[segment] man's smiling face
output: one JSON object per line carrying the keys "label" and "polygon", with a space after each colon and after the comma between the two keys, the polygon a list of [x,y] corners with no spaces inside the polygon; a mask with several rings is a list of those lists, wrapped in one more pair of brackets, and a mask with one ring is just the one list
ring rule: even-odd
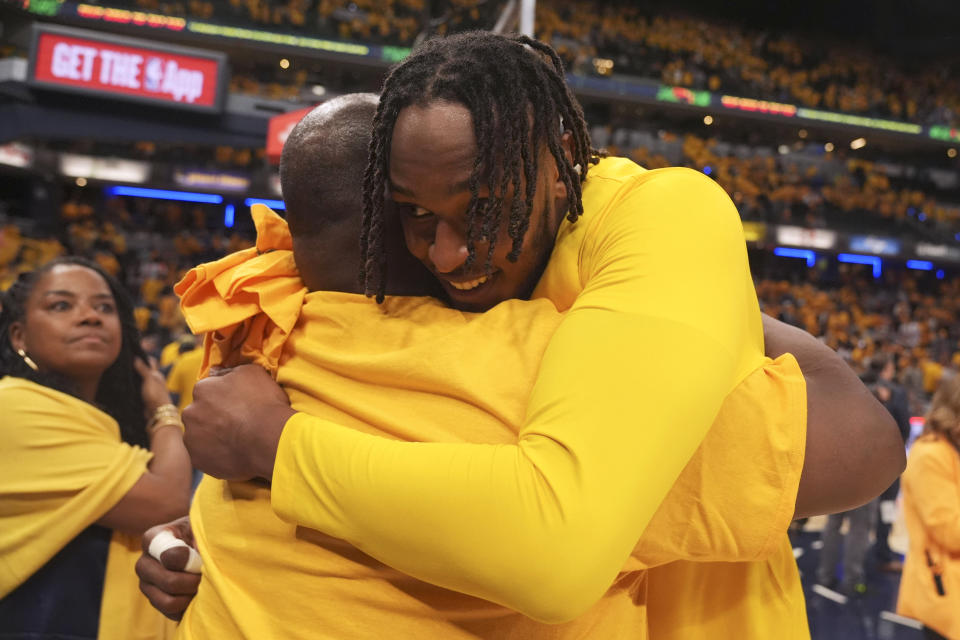
{"label": "man's smiling face", "polygon": [[[503,215],[492,257],[488,262],[489,243],[481,238],[475,243],[476,259],[467,269],[467,212],[471,199],[469,184],[478,153],[471,114],[462,104],[438,100],[425,105],[411,105],[401,111],[395,124],[389,160],[389,195],[400,207],[405,239],[409,250],[439,279],[454,307],[471,311],[483,311],[507,299],[529,297],[549,257],[562,216],[557,203],[566,201],[566,190],[558,176],[556,165],[550,153],[540,153],[537,183],[529,225],[518,260],[512,263],[507,257],[512,247],[507,221],[513,195],[512,187],[504,195],[502,206]],[[482,199],[491,196],[485,179],[481,178],[477,195]],[[521,184],[519,194],[525,193]]]}

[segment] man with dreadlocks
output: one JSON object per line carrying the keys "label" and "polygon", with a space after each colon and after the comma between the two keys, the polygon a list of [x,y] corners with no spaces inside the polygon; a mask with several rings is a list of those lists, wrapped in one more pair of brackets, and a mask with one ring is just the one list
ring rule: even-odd
{"label": "man with dreadlocks", "polygon": [[[798,367],[790,356],[774,362],[764,358],[762,328],[737,215],[723,191],[698,173],[677,169],[648,172],[622,159],[601,159],[591,152],[581,112],[565,86],[559,62],[549,48],[533,40],[471,34],[429,43],[390,74],[378,111],[365,186],[364,275],[368,291],[382,297],[385,274],[383,192],[407,208],[403,223],[407,246],[440,280],[454,305],[479,311],[514,297],[547,297],[566,314],[550,341],[515,445],[424,444],[389,441],[281,407],[261,408],[241,431],[283,434],[247,458],[251,475],[273,479],[271,502],[278,515],[350,542],[393,567],[427,582],[501,603],[544,621],[567,621],[588,609],[616,582],[637,606],[648,602],[652,637],[806,637],[802,593],[785,530],[770,530],[770,543],[752,563],[674,563],[617,581],[619,572],[645,566],[631,554],[671,487],[710,514],[768,488],[787,472],[736,440],[704,439],[721,406],[739,418],[745,433],[763,432],[770,401],[804,385]],[[881,491],[902,466],[903,454],[894,426],[872,415],[854,419],[836,434],[818,434],[821,449],[806,447],[807,462],[822,462],[842,450],[852,482],[795,509],[802,515],[815,503],[830,508],[862,503]],[[728,456],[734,450],[767,480],[717,492],[720,478],[704,476],[678,484],[680,473],[695,454]],[[708,516],[700,523],[677,521],[677,537],[728,537]],[[801,449],[805,419],[802,400],[795,404],[796,431],[785,436]],[[246,410],[243,392],[229,395],[233,416]],[[206,456],[215,471],[230,478],[237,470]],[[744,509],[741,520],[755,524],[766,514]],[[680,254],[699,256],[702,263],[676,263]],[[772,377],[774,393],[756,381]],[[229,387],[224,380],[212,380],[209,389]]]}
{"label": "man with dreadlocks", "polygon": [[[564,553],[593,568],[607,561],[607,577],[630,549],[726,398],[742,399],[743,381],[765,368],[761,325],[738,216],[725,193],[704,175],[681,168],[647,172],[625,159],[601,159],[591,150],[582,113],[565,82],[556,53],[534,40],[472,33],[428,44],[395,69],[385,84],[377,117],[365,192],[365,278],[369,292],[380,295],[383,275],[380,192],[408,208],[403,224],[408,247],[435,273],[456,306],[482,310],[510,297],[548,297],[567,313],[546,351],[520,440],[518,458],[500,464],[530,466],[536,480],[518,483],[518,512],[535,496],[536,510],[554,514],[564,535],[546,526],[539,537],[571,544]],[[650,626],[653,637],[685,636],[742,637],[747,628],[758,637],[787,637],[784,627],[803,637],[806,629],[801,588],[787,537],[781,534],[776,552],[760,562],[726,565],[680,563],[649,572]],[[467,472],[453,483],[441,459],[370,444],[369,460],[396,455],[388,469],[368,483],[351,477],[348,490],[329,493],[332,477],[312,492],[358,505],[390,483],[392,496],[410,495],[391,504],[418,523],[440,528],[442,516],[422,519],[424,508],[407,512],[411,500],[425,506],[424,487],[443,478],[445,489],[462,488],[461,500],[481,495],[487,486]],[[902,467],[903,452],[889,424],[862,424],[862,431],[846,431],[834,444],[863,449],[854,466],[892,479]],[[332,512],[324,501],[291,507],[275,485],[275,506],[302,522],[328,524]],[[595,548],[574,551],[577,527],[613,522],[624,537],[605,535]],[[557,586],[551,602],[569,605],[588,591],[588,578],[575,572],[576,580]],[[407,532],[394,528],[379,551],[383,559],[428,552],[414,543],[393,546]],[[866,473],[857,483],[836,492],[859,504],[884,488]],[[290,478],[291,496],[305,472],[287,475],[289,460],[281,446],[275,478]],[[472,458],[462,466],[509,475],[497,462]],[[767,399],[757,394],[743,404],[744,426]],[[453,542],[434,557],[454,566],[463,560]],[[295,427],[283,437],[304,447],[315,435]],[[394,483],[412,473],[417,481]],[[326,454],[317,466],[328,470]],[[497,493],[500,514],[505,499]],[[555,568],[560,558],[546,556]]]}
{"label": "man with dreadlocks", "polygon": [[[434,298],[389,296],[381,307],[358,292],[356,277],[360,253],[344,239],[359,235],[362,172],[377,96],[362,94],[341,97],[314,110],[296,126],[286,144],[280,169],[291,231],[262,205],[253,210],[258,230],[257,247],[196,268],[179,286],[186,317],[195,331],[217,337],[206,340],[204,354],[208,365],[231,364],[237,349],[272,371],[298,410],[367,432],[402,440],[461,441],[513,444],[543,350],[560,317],[550,301],[508,301],[486,314],[467,314],[449,308]],[[279,637],[368,637],[387,627],[397,637],[582,637],[585,629],[609,638],[644,627],[645,610],[633,602],[633,590],[645,580],[642,570],[628,573],[588,613],[563,626],[546,625],[499,606],[424,583],[357,552],[349,543],[283,521],[272,511],[269,489],[256,484],[207,478],[200,485],[191,508],[192,534],[184,535],[185,521],[166,526],[195,543],[204,558],[203,588],[186,611],[178,631],[182,638],[259,637],[268,632]],[[673,536],[676,523],[699,521],[696,504],[686,500],[685,483],[716,475],[722,483],[741,463],[736,457],[694,457],[681,475],[680,489],[669,494],[632,553],[637,567],[695,558],[739,560],[763,553],[769,529],[785,525],[792,510],[799,454],[761,431],[740,436],[754,452],[768,442],[770,458],[778,458],[787,470],[771,492],[753,494],[751,508],[764,510],[766,501],[779,504],[767,514],[776,523],[741,532],[736,517],[743,504],[712,517],[725,520],[734,536]],[[199,579],[178,571],[164,581],[161,563],[146,556],[139,562],[143,591],[170,616],[182,612]],[[429,294],[432,278],[404,248],[398,228],[387,236],[392,294]],[[705,443],[737,435],[736,411],[721,411]],[[274,383],[261,369],[245,367],[213,380],[217,382],[264,378],[259,397]],[[794,425],[769,412],[776,429]],[[270,607],[248,606],[251,601],[269,601]],[[165,600],[160,584],[176,592]],[[796,399],[782,393],[781,404]]]}

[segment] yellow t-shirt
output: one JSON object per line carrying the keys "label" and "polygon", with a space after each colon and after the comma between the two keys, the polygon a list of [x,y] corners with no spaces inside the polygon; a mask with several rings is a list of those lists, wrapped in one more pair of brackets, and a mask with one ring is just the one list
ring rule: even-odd
{"label": "yellow t-shirt", "polygon": [[[772,490],[780,484],[777,473],[789,473],[792,482],[798,482],[805,443],[806,417],[805,386],[795,361],[774,380],[759,380],[757,370],[731,393],[696,456],[710,456],[700,463],[707,472],[702,477],[685,470],[672,491],[698,499],[705,508],[714,507],[713,517],[705,517],[700,535],[727,539],[732,546],[745,541],[743,533],[726,531],[729,515],[737,513],[760,530],[777,532],[769,553],[753,562],[730,563],[722,556],[700,557],[701,562],[678,562],[652,569],[648,575],[648,608],[650,637],[657,640],[699,638],[809,638],[801,583],[785,526],[778,531],[761,525],[764,507],[777,498]],[[579,224],[562,226],[550,264],[534,295],[550,296],[561,309],[580,306],[599,278],[590,279],[597,262],[611,279],[602,281],[611,297],[624,294],[624,271],[636,265],[631,277],[660,282],[645,289],[646,303],[656,314],[658,305],[680,307],[671,311],[697,327],[744,340],[739,361],[756,363],[763,355],[762,328],[738,217],[727,196],[712,180],[685,168],[644,171],[629,161],[612,157],[591,168],[583,194],[585,217]],[[738,458],[753,463],[749,471],[757,476],[723,479],[724,474],[738,474],[738,468],[723,462]],[[676,378],[686,381],[666,402],[687,402],[686,392],[699,386],[687,377]],[[634,249],[633,262],[618,256],[603,243],[615,243]],[[727,438],[718,437],[726,420],[742,426],[730,426]],[[713,244],[727,244],[728,256],[719,256]],[[674,535],[687,535],[678,516]],[[633,245],[620,234],[637,233]],[[777,453],[792,450],[791,463]],[[617,266],[602,263],[620,258]],[[694,366],[705,366],[701,360],[693,359]],[[794,396],[797,384],[805,390]]]}
{"label": "yellow t-shirt", "polygon": [[179,394],[178,407],[181,412],[192,402],[194,386],[198,378],[203,358],[203,347],[198,347],[180,355],[174,363],[167,378],[167,390]]}
{"label": "yellow t-shirt", "polygon": [[[614,582],[663,499],[703,440],[728,395],[748,376],[766,364],[759,311],[749,271],[739,217],[723,190],[699,173],[681,168],[646,172],[625,159],[608,159],[593,168],[584,189],[585,219],[562,227],[553,256],[535,295],[546,295],[567,312],[548,344],[516,445],[410,444],[380,438],[300,413],[289,419],[281,439],[273,479],[272,501],[278,515],[346,540],[389,565],[426,581],[503,604],[542,621],[559,622],[581,616]],[[776,558],[755,572],[764,583],[743,585],[741,610],[762,618],[740,621],[739,636],[777,624],[778,636],[808,637],[797,567],[779,561],[788,549],[784,525]],[[671,613],[707,623],[722,601],[702,594],[690,603],[678,597]],[[796,403],[795,460],[802,461],[803,403]],[[783,604],[764,617],[765,608],[745,605],[770,600]],[[761,406],[769,399],[759,394],[752,401]],[[680,578],[672,582],[693,593]],[[803,388],[798,368],[794,379]]]}
{"label": "yellow t-shirt", "polygon": [[[278,621],[289,620],[284,628],[288,638],[304,632],[316,636],[328,623],[333,625],[329,637],[361,637],[375,630],[404,628],[428,637],[443,628],[442,637],[450,637],[454,631],[472,637],[537,637],[535,629],[552,637],[575,637],[604,628],[603,637],[644,636],[646,575],[638,569],[681,557],[720,561],[752,559],[781,554],[786,526],[790,519],[802,461],[806,417],[802,377],[791,356],[772,363],[760,355],[759,365],[728,398],[707,438],[693,456],[671,494],[663,502],[628,562],[604,597],[575,622],[559,627],[542,625],[472,598],[467,608],[453,606],[450,601],[467,597],[436,589],[398,573],[346,546],[334,556],[335,571],[321,563],[299,562],[286,574],[266,557],[306,557],[289,551],[291,524],[284,535],[282,526],[269,535],[266,529],[278,526],[254,506],[270,496],[265,490],[231,488],[231,493],[204,480],[195,503],[193,517],[201,521],[201,552],[214,557],[217,574],[232,576],[232,580],[208,580],[188,613],[183,629],[193,628],[189,621],[205,620],[206,630],[219,629],[217,622],[233,630],[231,619],[243,629],[275,628]],[[373,423],[395,424],[393,436],[451,441],[436,434],[453,433],[453,437],[490,442],[504,442],[480,433],[467,433],[467,421],[440,418],[439,429],[418,436],[404,410],[391,410],[375,386],[371,400],[347,411],[334,421],[364,429],[355,422],[358,415]],[[288,424],[284,438],[296,431],[307,437],[302,458],[294,463],[307,473],[305,481],[325,480],[314,463],[309,419],[300,414]],[[796,568],[773,567],[784,572],[780,597],[795,606],[785,608],[803,614],[802,598],[791,600],[789,596],[799,595]],[[262,587],[264,594],[284,589],[286,606],[269,610],[249,606]],[[466,379],[482,379],[493,374],[509,379],[510,366],[485,363]],[[419,368],[407,362],[374,382],[392,385]],[[210,278],[219,294],[236,293],[237,283],[216,273]],[[209,322],[213,308],[208,301],[198,306],[204,327],[192,326],[196,330],[216,332],[217,326]],[[360,574],[365,563],[380,569],[365,574],[369,579],[365,585],[358,579],[356,566],[349,572],[343,568],[360,557]],[[345,606],[355,613],[349,620],[369,620],[370,628],[355,622],[342,626],[334,623]],[[301,527],[295,530],[298,540],[334,540]],[[381,336],[379,328],[357,334],[367,350],[377,348],[370,336]],[[306,408],[306,394],[294,405],[320,417],[329,417],[331,411],[318,407]],[[339,577],[328,598],[321,581],[309,580],[323,575]],[[267,310],[268,322],[280,326],[283,334],[290,331],[282,315]],[[757,591],[771,586],[779,573],[765,576],[751,586]],[[276,251],[259,256],[274,266],[288,259]],[[282,288],[275,286],[268,297],[258,292],[259,299],[288,300],[291,295],[277,295]],[[558,243],[558,254],[578,239],[568,232]],[[264,549],[248,563],[235,550]],[[331,323],[330,331],[354,326],[354,318]],[[330,397],[349,398],[339,385],[331,387]],[[463,356],[441,370],[448,372],[470,360]],[[307,394],[322,392],[327,385],[308,384]],[[473,516],[466,517],[461,506],[451,516],[473,522]],[[772,601],[765,605],[769,614],[784,612]],[[259,277],[253,270],[244,269],[244,278],[255,282]],[[309,488],[298,497],[305,502],[316,498]],[[310,608],[312,624],[295,612]],[[423,390],[445,387],[443,374],[439,383],[425,386]],[[482,550],[486,557],[497,557],[498,548]],[[426,528],[426,539],[435,541],[438,534]],[[493,337],[479,338],[476,344],[490,345]],[[302,603],[295,596],[307,593],[312,601]],[[493,361],[499,363],[512,361],[510,353]],[[320,343],[337,344],[338,333]],[[431,606],[405,607],[413,594],[413,602]],[[503,571],[503,581],[513,581],[511,571]],[[454,478],[459,467],[454,462],[448,469]],[[490,508],[490,499],[475,503],[482,508]],[[312,380],[305,372],[292,382]],[[248,306],[252,295],[237,296]],[[301,341],[297,354],[310,352]],[[339,591],[344,586],[357,587],[357,592]],[[477,393],[483,392],[482,384],[472,384]],[[433,564],[434,572],[451,569]],[[515,447],[482,447],[489,451]],[[523,583],[512,588],[537,588]],[[357,373],[347,367],[347,379]],[[515,434],[503,444],[516,443]],[[437,449],[432,445],[416,445],[424,449]],[[472,627],[465,626],[464,619],[473,620]],[[752,465],[743,465],[743,460],[757,461]],[[454,355],[460,355],[465,347],[461,345]],[[423,595],[433,589],[433,599]],[[232,499],[231,494],[242,496],[243,500]],[[295,454],[296,445],[285,450]],[[355,358],[343,361],[356,365]],[[747,585],[733,584],[735,590]],[[205,577],[215,575],[210,568]]]}
{"label": "yellow t-shirt", "polygon": [[[151,452],[121,442],[118,424],[107,414],[74,397],[24,379],[9,376],[0,380],[0,404],[3,408],[3,419],[0,423],[0,598],[7,595],[43,566],[69,542],[113,507],[145,472]],[[100,613],[99,640],[154,640],[172,637],[173,624],[152,608],[138,588],[134,565],[140,554],[140,538],[114,531],[110,540]]]}
{"label": "yellow t-shirt", "polygon": [[159,296],[165,285],[165,284],[162,280],[154,278],[147,278],[141,285],[141,297],[146,304],[151,305],[156,304]]}
{"label": "yellow t-shirt", "polygon": [[172,342],[167,344],[161,351],[159,365],[162,368],[171,367],[177,360],[180,356],[180,342],[175,340]]}
{"label": "yellow t-shirt", "polygon": [[[743,455],[758,455],[770,465],[758,465],[745,472],[760,480],[750,500],[738,504],[727,495],[705,507],[672,490],[632,554],[633,569],[621,573],[613,587],[585,615],[562,625],[544,624],[500,606],[425,583],[368,557],[346,542],[282,520],[271,510],[269,488],[252,483],[229,483],[205,477],[198,490],[191,513],[194,534],[205,563],[202,586],[180,625],[180,637],[333,638],[373,638],[389,628],[395,637],[489,638],[643,637],[647,619],[643,601],[645,574],[640,568],[683,557],[735,560],[770,554],[771,540],[790,521],[799,466],[790,438],[771,444],[764,430],[746,430],[741,423],[719,421],[707,436],[726,441],[737,433],[740,447],[724,460],[703,446],[684,472],[692,483],[702,482],[706,466],[721,470],[721,483],[742,464]],[[319,292],[307,295],[298,321],[286,339],[277,376],[297,409],[366,432],[397,439],[508,444],[515,442],[539,359],[560,316],[548,301],[508,302],[483,315],[461,314],[427,298],[388,298],[382,308],[363,296]],[[803,396],[788,382],[793,359],[785,358],[747,378],[764,392],[781,395],[767,404],[786,410]],[[713,530],[697,525],[704,517],[720,524]],[[211,304],[202,307],[209,322]],[[255,605],[269,599],[269,608]]]}
{"label": "yellow t-shirt", "polygon": [[935,393],[943,375],[943,366],[937,362],[932,360],[924,360],[921,364],[921,368],[923,376],[923,387],[924,391],[930,394]]}

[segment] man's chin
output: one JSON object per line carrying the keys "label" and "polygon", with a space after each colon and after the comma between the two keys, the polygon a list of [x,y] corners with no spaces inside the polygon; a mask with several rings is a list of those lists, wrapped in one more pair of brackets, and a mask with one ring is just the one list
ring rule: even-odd
{"label": "man's chin", "polygon": [[444,289],[449,305],[455,309],[466,312],[478,313],[485,312],[503,301],[491,293],[493,291],[481,293],[489,293],[489,295],[466,294],[450,286],[445,284]]}
{"label": "man's chin", "polygon": [[450,306],[455,309],[466,312],[477,313],[481,313],[486,311],[499,304],[500,300],[492,299],[488,300],[482,299],[464,299],[460,297],[455,297],[447,293],[447,300]]}

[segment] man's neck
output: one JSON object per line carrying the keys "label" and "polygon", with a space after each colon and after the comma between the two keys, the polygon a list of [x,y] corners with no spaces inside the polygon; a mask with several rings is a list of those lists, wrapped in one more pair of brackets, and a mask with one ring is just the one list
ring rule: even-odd
{"label": "man's neck", "polygon": [[342,266],[329,265],[326,269],[321,265],[311,265],[311,268],[301,270],[301,276],[309,291],[330,291],[346,293],[362,293],[356,270],[351,274],[344,272]]}

